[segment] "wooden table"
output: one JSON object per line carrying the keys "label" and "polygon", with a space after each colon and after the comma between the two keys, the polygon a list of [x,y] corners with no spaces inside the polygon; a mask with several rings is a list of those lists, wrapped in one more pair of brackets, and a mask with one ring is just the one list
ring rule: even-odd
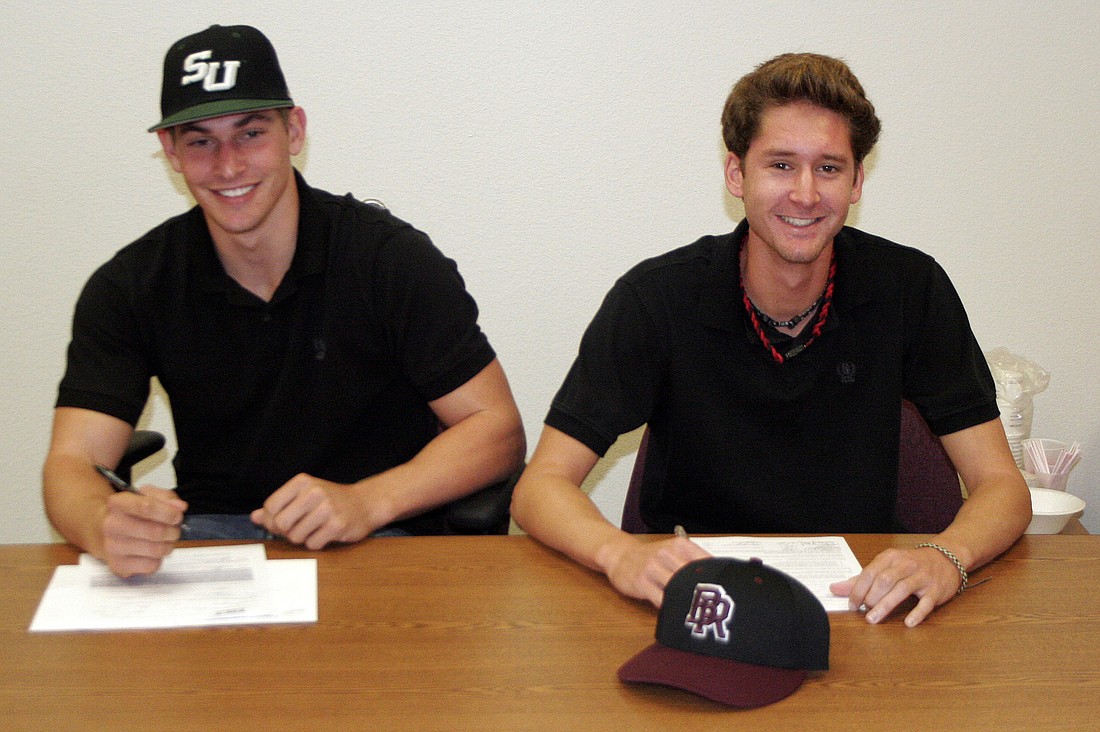
{"label": "wooden table", "polygon": [[[26,629],[55,565],[74,562],[78,553],[66,545],[0,546],[0,566],[6,586],[0,612],[0,722],[3,729],[96,730],[160,729],[261,730],[363,729],[612,730],[740,728],[758,730],[1008,730],[1100,729],[1100,536],[1027,536],[977,577],[994,578],[942,608],[915,630],[904,627],[900,612],[876,627],[852,613],[831,613],[831,669],[811,677],[795,694],[769,707],[744,711],[729,709],[684,692],[657,686],[627,687],[615,678],[618,666],[653,640],[655,610],[615,594],[605,580],[525,537],[387,538],[318,553],[319,621],[316,625],[235,627],[149,631],[30,634]],[[920,536],[854,535],[847,540],[863,564],[887,546],[912,546]],[[308,553],[273,542],[267,546],[269,558],[299,557]]]}
{"label": "wooden table", "polygon": [[1070,520],[1065,527],[1060,533],[1064,535],[1085,534],[1089,533],[1084,527],[1079,518],[1075,518]]}

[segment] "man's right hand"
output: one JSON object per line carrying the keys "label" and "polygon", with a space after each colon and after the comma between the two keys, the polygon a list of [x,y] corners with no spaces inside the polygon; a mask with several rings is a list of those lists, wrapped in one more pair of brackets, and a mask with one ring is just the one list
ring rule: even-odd
{"label": "man's right hand", "polygon": [[143,486],[140,493],[121,492],[108,496],[105,502],[102,524],[104,560],[113,573],[121,577],[151,574],[159,568],[164,557],[170,553],[180,536],[180,527],[187,504],[173,492],[151,486]]}
{"label": "man's right hand", "polygon": [[687,538],[679,537],[658,541],[642,541],[631,535],[624,536],[603,548],[597,561],[615,588],[621,593],[630,597],[647,600],[658,608],[662,605],[664,589],[672,575],[690,561],[711,556],[707,551]]}

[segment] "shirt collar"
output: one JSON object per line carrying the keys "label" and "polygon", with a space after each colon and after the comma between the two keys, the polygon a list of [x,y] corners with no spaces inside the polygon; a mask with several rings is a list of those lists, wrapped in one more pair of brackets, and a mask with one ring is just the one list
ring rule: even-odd
{"label": "shirt collar", "polygon": [[[294,174],[299,196],[299,217],[295,253],[290,266],[272,299],[273,303],[296,291],[301,281],[305,278],[323,272],[326,264],[326,248],[325,243],[328,239],[329,227],[322,214],[321,207],[315,192],[305,181],[303,176],[295,169]],[[188,253],[198,289],[205,292],[221,293],[235,301],[239,298],[251,300],[239,285],[228,276],[217,255],[209,230],[199,206],[195,206],[188,214],[188,241],[193,242]]]}
{"label": "shirt collar", "polygon": [[738,244],[748,232],[748,220],[743,220],[732,233],[719,238],[711,266],[705,275],[699,291],[699,317],[702,325],[721,330],[735,332],[744,330],[746,319],[742,317],[743,307],[740,298],[740,268],[737,256]]}
{"label": "shirt collar", "polygon": [[[739,244],[748,233],[748,221],[743,219],[732,233],[720,238],[711,267],[705,276],[699,294],[699,321],[704,326],[732,332],[746,331],[755,339],[755,334],[745,313],[741,297],[740,263],[738,258]],[[837,260],[837,270],[833,304],[825,331],[838,327],[844,315],[873,297],[872,292],[859,281],[868,274],[856,271],[852,255],[854,248],[858,246],[849,227],[844,226],[834,239],[834,248]]]}

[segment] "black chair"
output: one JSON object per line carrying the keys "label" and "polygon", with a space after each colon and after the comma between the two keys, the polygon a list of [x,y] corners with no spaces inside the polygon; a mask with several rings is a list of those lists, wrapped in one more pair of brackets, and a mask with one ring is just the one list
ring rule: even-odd
{"label": "black chair", "polygon": [[481,489],[447,505],[444,518],[446,527],[446,533],[465,535],[508,535],[510,523],[510,507],[513,491],[523,471],[523,465],[504,480]]}
{"label": "black chair", "polygon": [[[512,493],[522,471],[522,466],[506,479],[488,486],[447,505],[444,514],[444,533],[470,535],[504,535],[508,533],[510,522],[510,506]],[[133,466],[164,448],[166,441],[161,433],[150,430],[135,430],[130,443],[115,472],[126,481],[131,480]]]}
{"label": "black chair", "polygon": [[[939,533],[951,523],[964,501],[959,477],[939,439],[929,428],[914,405],[903,400],[901,414],[901,431],[899,449],[898,487],[895,512],[899,520],[909,533]],[[641,479],[644,472],[649,433],[647,428],[643,434],[627,491],[620,528],[630,533],[653,533],[641,518],[639,503]]]}
{"label": "black chair", "polygon": [[153,455],[165,447],[166,441],[164,435],[156,431],[150,430],[135,430],[126,450],[114,472],[125,481],[130,482],[132,477],[132,469],[139,462]]}

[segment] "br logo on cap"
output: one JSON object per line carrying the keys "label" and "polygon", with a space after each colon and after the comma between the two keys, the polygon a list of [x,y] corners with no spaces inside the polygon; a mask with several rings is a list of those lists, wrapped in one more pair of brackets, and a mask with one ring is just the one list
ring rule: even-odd
{"label": "br logo on cap", "polygon": [[685,621],[685,626],[689,627],[693,636],[705,638],[709,629],[717,642],[729,643],[728,625],[732,618],[735,604],[720,584],[698,583],[695,588],[692,603]]}
{"label": "br logo on cap", "polygon": [[822,603],[798,580],[757,560],[747,561],[731,558],[711,557],[690,562],[675,572],[666,585],[658,616],[654,642],[619,667],[618,678],[625,683],[658,684],[679,688],[727,705],[748,708],[771,704],[793,693],[804,681],[811,670],[828,670],[830,623]]}
{"label": "br logo on cap", "polygon": [[212,55],[211,49],[190,54],[184,59],[183,68],[187,75],[183,76],[181,80],[181,87],[202,80],[204,89],[211,92],[232,89],[236,83],[237,72],[241,64],[240,60],[225,61],[222,81],[216,81],[219,70],[222,66],[222,62],[206,62]]}

